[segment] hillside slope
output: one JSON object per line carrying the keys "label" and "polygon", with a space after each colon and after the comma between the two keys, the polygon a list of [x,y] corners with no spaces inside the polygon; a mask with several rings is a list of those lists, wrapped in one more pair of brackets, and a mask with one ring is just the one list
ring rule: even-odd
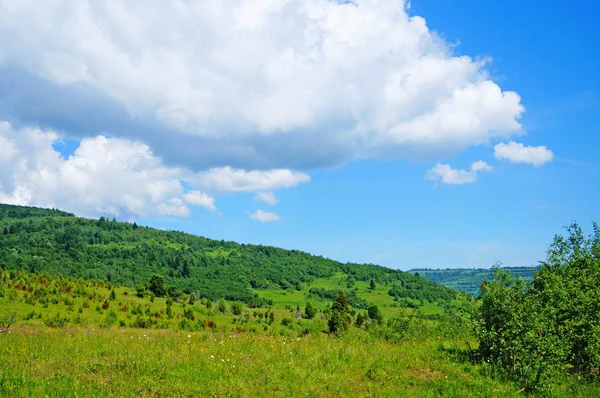
{"label": "hillside slope", "polygon": [[405,272],[372,265],[343,263],[295,250],[286,250],[274,247],[213,240],[176,231],[163,231],[102,218],[95,220],[80,218],[60,211],[0,204],[0,267],[8,270],[17,269],[107,281],[131,287],[147,283],[154,273],[165,275],[167,283],[186,293],[195,292],[198,296],[213,299],[222,298],[250,302],[261,289],[279,289],[285,291],[299,291],[319,278],[329,278],[342,273],[350,292],[357,281],[373,281],[379,286],[389,287],[389,294],[396,300],[416,300],[448,304],[458,296],[456,292]]}

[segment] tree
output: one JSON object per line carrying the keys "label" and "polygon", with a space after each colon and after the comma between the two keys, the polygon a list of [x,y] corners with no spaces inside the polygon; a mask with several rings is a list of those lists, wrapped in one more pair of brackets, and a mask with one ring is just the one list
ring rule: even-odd
{"label": "tree", "polygon": [[383,317],[377,305],[373,304],[368,308],[368,317],[372,320],[381,323],[383,319]]}
{"label": "tree", "polygon": [[227,301],[226,303],[225,299],[221,298],[219,301],[218,306],[218,310],[223,313],[226,313],[227,311]]}
{"label": "tree", "polygon": [[342,290],[339,290],[338,293],[336,300],[332,306],[332,311],[337,311],[343,313],[344,313],[349,311],[349,302],[347,298]]}
{"label": "tree", "polygon": [[332,306],[331,316],[328,322],[329,332],[333,334],[340,334],[346,331],[350,325],[351,319],[349,313],[349,302],[342,290],[339,290],[336,300]]}
{"label": "tree", "polygon": [[303,317],[307,319],[313,319],[317,312],[317,308],[313,306],[309,301],[306,305]]}
{"label": "tree", "polygon": [[365,317],[362,313],[358,313],[358,314],[355,321],[355,325],[360,328],[364,323],[365,321]]}
{"label": "tree", "polygon": [[189,297],[188,303],[191,305],[194,305],[196,300],[196,297],[194,293],[192,292]]}
{"label": "tree", "polygon": [[116,300],[116,293],[114,289],[113,290],[112,288],[109,296],[109,300]]}
{"label": "tree", "polygon": [[375,290],[376,286],[374,279],[371,278],[370,283],[370,290]]}
{"label": "tree", "polygon": [[232,306],[232,311],[234,315],[238,316],[242,314],[242,306],[240,302],[234,302]]}
{"label": "tree", "polygon": [[158,274],[154,274],[151,278],[149,284],[148,289],[155,294],[156,297],[161,297],[165,296],[166,292],[166,290],[164,282],[164,278],[163,276]]}
{"label": "tree", "polygon": [[8,235],[9,233],[9,229],[6,227],[4,227],[3,232],[4,235]]}

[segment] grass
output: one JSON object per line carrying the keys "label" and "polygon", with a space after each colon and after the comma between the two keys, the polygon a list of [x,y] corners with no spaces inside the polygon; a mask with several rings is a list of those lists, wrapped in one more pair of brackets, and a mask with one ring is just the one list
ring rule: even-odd
{"label": "grass", "polygon": [[[268,310],[244,308],[241,316],[216,311],[216,302],[206,308],[207,300],[199,300],[193,305],[173,303],[173,317],[166,316],[166,301],[162,298],[151,299],[136,297],[133,289],[94,282],[21,273],[9,277],[9,273],[0,271],[0,324],[15,313],[18,321],[8,330],[0,331],[0,397],[126,396],[331,397],[363,396],[368,397],[447,397],[513,396],[520,392],[514,384],[492,377],[488,368],[469,359],[467,345],[475,343],[466,335],[427,335],[420,330],[403,340],[389,341],[363,329],[353,327],[342,338],[327,334],[322,312],[313,320],[295,318],[295,305],[304,304],[308,288],[283,294],[278,291],[259,291],[266,297],[273,298],[276,321],[270,325],[254,315]],[[569,380],[561,380],[551,387],[551,396],[600,396],[600,388]],[[389,312],[401,310],[386,305],[393,302],[383,285],[371,292],[365,284],[355,283],[360,292]],[[138,305],[157,323],[152,329],[142,329],[129,327],[136,317],[131,315],[131,309]],[[192,309],[198,331],[179,330],[185,309]],[[316,281],[315,286],[329,289],[342,287],[343,282],[335,277]],[[101,327],[111,310],[116,313],[117,323]],[[100,308],[114,287],[116,299],[108,302],[108,309]],[[205,321],[216,322],[216,328],[198,327]],[[292,321],[285,327],[280,321],[285,317]],[[59,325],[65,317],[68,325]],[[85,322],[76,324],[78,317]]]}
{"label": "grass", "polygon": [[204,332],[191,334],[156,330],[110,330],[88,329],[46,330],[24,327],[0,336],[0,356],[3,360],[0,376],[0,396],[61,396],[67,395],[102,396],[302,396],[381,396],[476,396],[514,393],[514,387],[480,377],[475,366],[465,366],[439,354],[434,342],[410,342],[400,345],[350,336],[342,340],[324,335],[310,335],[301,339],[249,333],[240,334]]}

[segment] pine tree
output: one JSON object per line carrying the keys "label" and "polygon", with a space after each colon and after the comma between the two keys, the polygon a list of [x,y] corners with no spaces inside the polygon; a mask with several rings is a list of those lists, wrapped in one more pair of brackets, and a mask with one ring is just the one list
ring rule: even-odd
{"label": "pine tree", "polygon": [[332,311],[331,316],[328,323],[330,333],[335,334],[340,334],[346,331],[350,325],[351,319],[349,313],[349,302],[342,290],[339,290],[336,300],[332,306]]}
{"label": "pine tree", "polygon": [[313,319],[317,312],[317,309],[309,302],[308,302],[305,308],[304,314],[303,317],[307,319]]}

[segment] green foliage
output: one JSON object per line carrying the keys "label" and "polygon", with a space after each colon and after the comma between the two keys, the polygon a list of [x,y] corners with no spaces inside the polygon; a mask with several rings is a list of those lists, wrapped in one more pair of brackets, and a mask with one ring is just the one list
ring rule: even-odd
{"label": "green foliage", "polygon": [[366,318],[362,313],[358,313],[356,317],[355,324],[355,326],[359,328],[362,327],[365,322]]}
{"label": "green foliage", "polygon": [[56,315],[52,317],[47,318],[44,320],[44,324],[52,328],[63,328],[67,326],[69,322],[69,320],[67,316],[63,317],[58,313],[56,313]]}
{"label": "green foliage", "polygon": [[332,334],[341,334],[347,331],[350,324],[351,320],[349,312],[350,308],[349,302],[342,290],[340,290],[336,299],[331,309],[331,315],[329,321],[328,320],[329,332]]}
{"label": "green foliage", "polygon": [[372,278],[370,281],[370,290],[374,290],[376,289],[376,285],[374,280]]}
{"label": "green foliage", "polygon": [[165,282],[163,276],[158,274],[154,274],[151,278],[148,285],[148,290],[149,290],[157,297],[161,297],[165,296],[166,292]]}
{"label": "green foliage", "polygon": [[113,290],[112,288],[109,296],[109,300],[116,300],[116,293],[114,289]]}
{"label": "green foliage", "polygon": [[143,298],[146,294],[146,286],[141,284],[137,284],[139,285],[136,285],[136,296],[140,298]]}
{"label": "green foliage", "polygon": [[380,323],[383,321],[383,316],[381,312],[377,306],[373,304],[374,305],[369,306],[368,311],[368,317],[375,322]]}
{"label": "green foliage", "polygon": [[225,299],[221,298],[219,301],[218,306],[219,307],[217,307],[220,312],[224,314],[227,312],[228,308],[228,307],[227,303]]}
{"label": "green foliage", "polygon": [[101,321],[100,327],[107,328],[109,328],[113,326],[118,323],[118,318],[116,312],[113,310],[111,310],[106,313],[105,317],[102,322]]}
{"label": "green foliage", "polygon": [[6,330],[10,328],[14,323],[17,319],[17,317],[16,313],[12,312],[4,314],[0,314],[0,330]]}
{"label": "green foliage", "polygon": [[241,315],[242,313],[243,308],[241,303],[239,302],[234,302],[231,307],[232,311],[233,314],[237,316]]}
{"label": "green foliage", "polygon": [[317,313],[317,308],[313,306],[309,301],[306,305],[303,317],[307,319],[313,319]]}
{"label": "green foliage", "polygon": [[497,268],[494,269],[493,280],[484,282],[481,287],[482,297],[481,303],[475,315],[477,335],[480,343],[479,352],[483,360],[490,363],[497,371],[518,382],[528,391],[534,391],[547,386],[549,380],[562,375],[575,374],[594,380],[598,379],[600,366],[600,298],[596,290],[600,279],[600,229],[594,223],[594,235],[586,238],[577,224],[573,224],[567,228],[569,234],[567,238],[556,236],[548,252],[548,258],[529,284]]}

